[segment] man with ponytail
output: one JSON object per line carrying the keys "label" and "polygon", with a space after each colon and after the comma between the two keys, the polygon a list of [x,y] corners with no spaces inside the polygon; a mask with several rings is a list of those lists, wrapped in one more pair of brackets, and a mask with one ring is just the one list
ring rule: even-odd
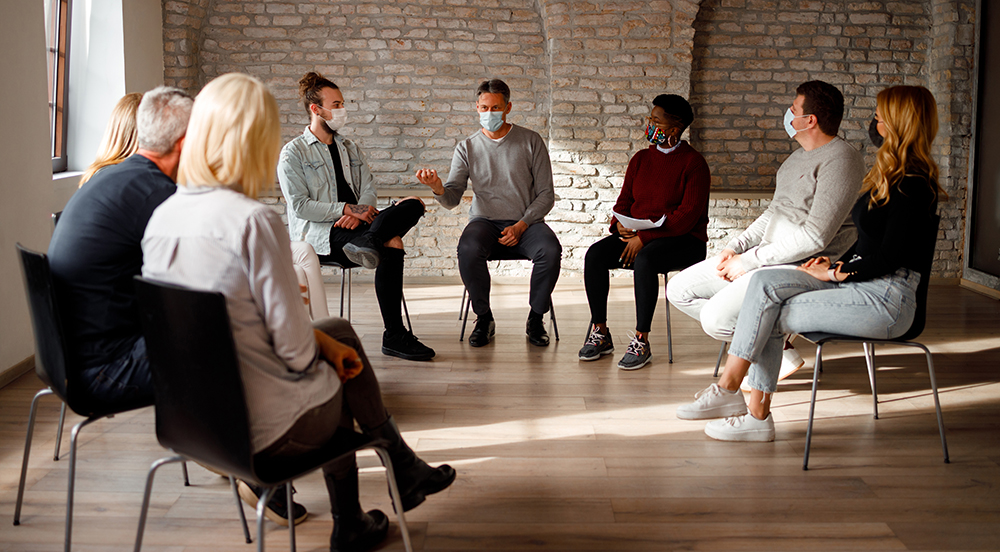
{"label": "man with ponytail", "polygon": [[343,94],[336,84],[315,72],[308,72],[299,81],[299,94],[311,121],[301,134],[283,147],[277,168],[278,178],[288,209],[287,215],[291,238],[310,243],[322,261],[332,261],[348,267],[362,266],[375,270],[375,289],[384,325],[382,353],[409,360],[430,360],[436,353],[420,342],[403,324],[401,312],[404,255],[402,237],[415,226],[425,211],[424,203],[416,197],[408,197],[381,211],[377,209],[377,196],[372,175],[359,145],[338,132],[347,122],[347,113]]}

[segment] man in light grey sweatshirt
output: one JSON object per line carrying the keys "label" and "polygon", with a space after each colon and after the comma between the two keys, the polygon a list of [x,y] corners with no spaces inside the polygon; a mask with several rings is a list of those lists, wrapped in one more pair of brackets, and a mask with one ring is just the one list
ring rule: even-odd
{"label": "man in light grey sweatshirt", "polygon": [[775,193],[766,211],[741,234],[730,242],[719,255],[692,266],[672,278],[668,287],[668,300],[678,309],[701,322],[704,332],[721,341],[728,341],[732,336],[749,279],[742,276],[754,270],[766,268],[793,268],[812,257],[825,256],[835,259],[841,256],[855,240],[856,232],[849,214],[859,194],[865,170],[863,159],[859,152],[837,136],[844,111],[843,94],[833,86],[821,81],[810,81],[798,86],[794,101],[784,116],[785,131],[802,146],[787,158],[777,172]]}
{"label": "man in light grey sweatshirt", "polygon": [[490,277],[486,262],[491,255],[531,259],[533,263],[529,297],[530,312],[526,324],[526,333],[531,344],[547,347],[549,340],[541,316],[549,310],[551,294],[558,279],[561,263],[561,246],[555,234],[544,222],[544,218],[554,205],[553,181],[550,160],[544,141],[538,133],[506,122],[511,109],[509,87],[498,78],[482,82],[477,90],[477,109],[482,129],[459,143],[454,154],[447,182],[443,183],[434,169],[421,169],[416,172],[417,179],[432,189],[438,202],[447,209],[456,208],[471,180],[474,192],[469,222],[458,243],[459,270],[478,320],[469,338],[470,346],[479,347],[490,343],[495,333],[495,324],[489,301]]}

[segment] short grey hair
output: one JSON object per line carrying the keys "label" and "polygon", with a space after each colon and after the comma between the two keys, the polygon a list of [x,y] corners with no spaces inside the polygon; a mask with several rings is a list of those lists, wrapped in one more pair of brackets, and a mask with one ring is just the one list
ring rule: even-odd
{"label": "short grey hair", "polygon": [[481,83],[477,89],[476,97],[478,102],[479,96],[485,93],[498,94],[503,96],[505,104],[509,103],[511,93],[507,84],[503,81],[499,79],[489,79]]}
{"label": "short grey hair", "polygon": [[187,93],[179,88],[160,86],[144,94],[136,115],[138,148],[161,154],[169,153],[176,143],[185,135],[193,104],[193,98]]}

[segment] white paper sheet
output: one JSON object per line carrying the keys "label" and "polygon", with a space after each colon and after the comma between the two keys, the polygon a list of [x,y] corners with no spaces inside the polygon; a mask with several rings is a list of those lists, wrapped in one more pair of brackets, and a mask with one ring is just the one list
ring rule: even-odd
{"label": "white paper sheet", "polygon": [[650,229],[660,227],[664,222],[667,216],[663,215],[656,223],[646,219],[637,219],[629,217],[613,211],[613,214],[624,227],[630,230],[636,231]]}

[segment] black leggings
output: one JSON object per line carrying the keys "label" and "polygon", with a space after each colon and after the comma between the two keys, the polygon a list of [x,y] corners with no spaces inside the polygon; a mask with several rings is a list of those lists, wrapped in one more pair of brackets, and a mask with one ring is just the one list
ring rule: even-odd
{"label": "black leggings", "polygon": [[685,268],[706,259],[706,243],[689,235],[658,238],[645,245],[635,257],[632,267],[623,267],[620,258],[627,244],[617,235],[611,235],[595,243],[588,249],[585,259],[585,286],[591,313],[591,324],[607,323],[607,304],[609,292],[610,269],[629,268],[634,271],[634,288],[636,311],[636,332],[649,332],[654,315],[659,291],[658,275]]}

